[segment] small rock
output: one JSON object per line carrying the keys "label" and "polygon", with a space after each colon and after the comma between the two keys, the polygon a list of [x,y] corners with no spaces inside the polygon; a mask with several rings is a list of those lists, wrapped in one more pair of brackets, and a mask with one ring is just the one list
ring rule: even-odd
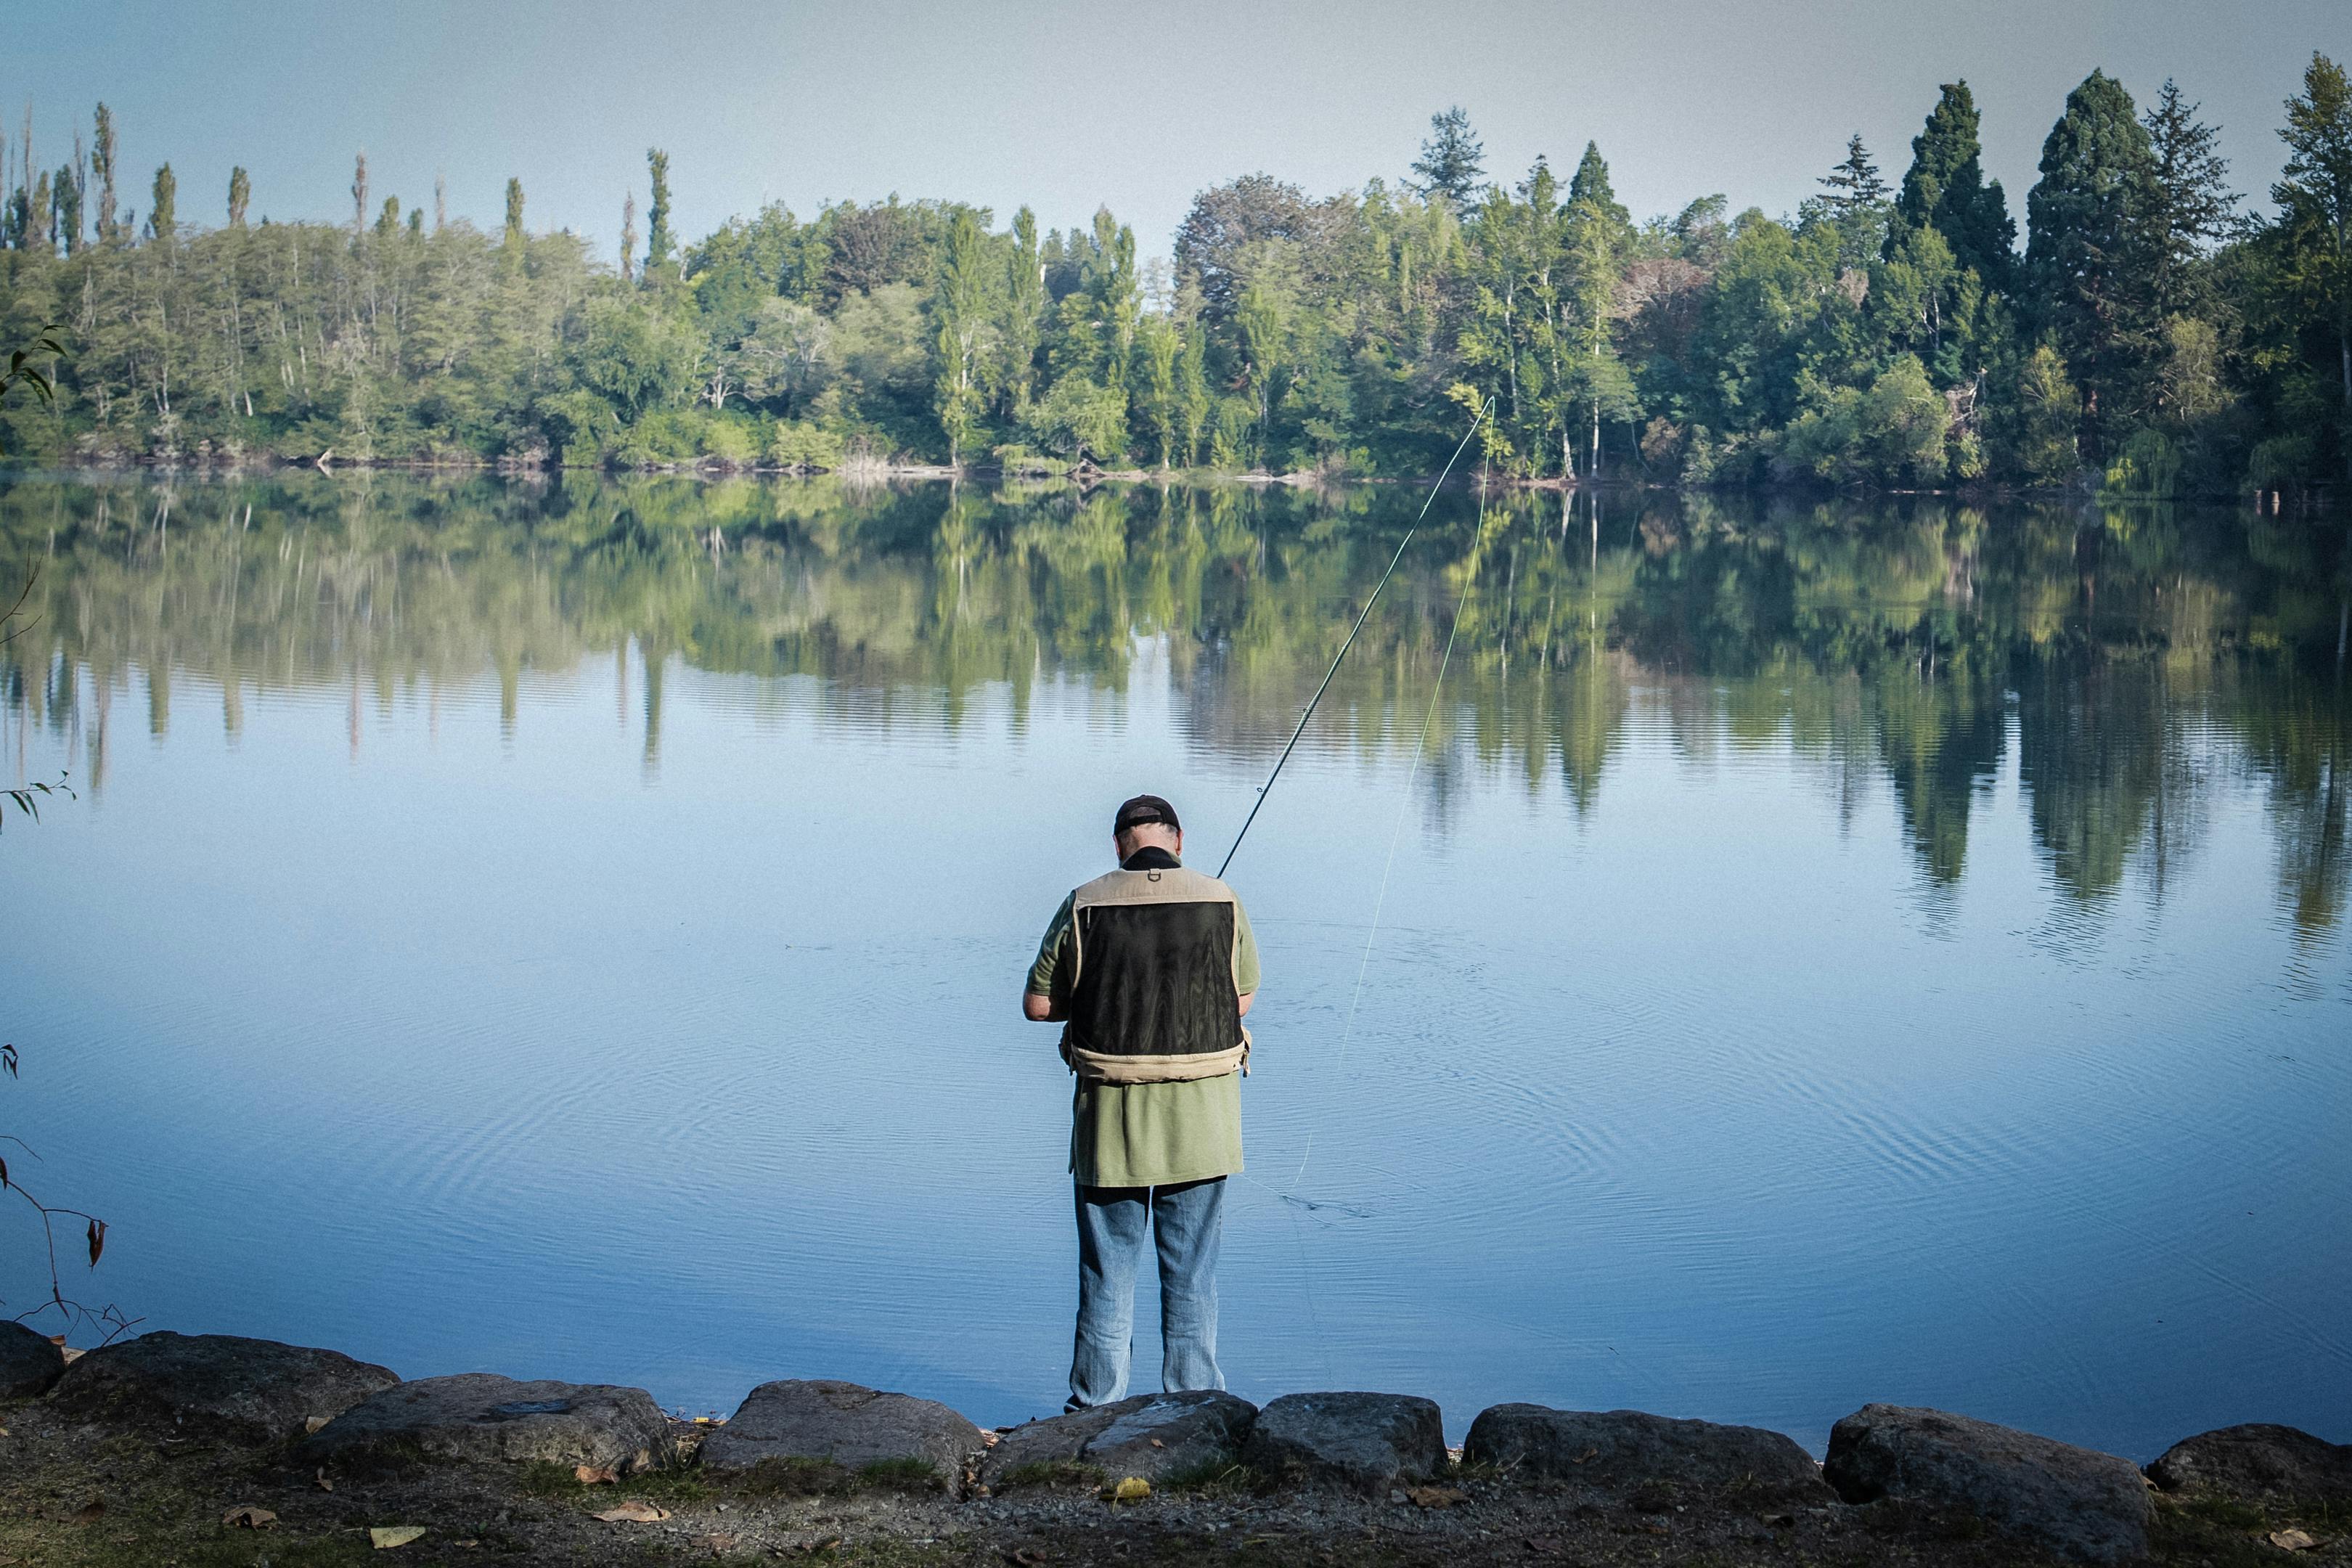
{"label": "small rock", "polygon": [[1132,1476],[1155,1482],[1235,1458],[1257,1416],[1255,1405],[1219,1390],[1146,1394],[1029,1424],[1003,1434],[980,1468],[981,1482],[993,1489],[1010,1472],[1030,1465],[1066,1463],[1095,1466],[1112,1477]]}
{"label": "small rock", "polygon": [[2307,1503],[2352,1504],[2352,1446],[2333,1444],[2298,1429],[2278,1425],[2249,1424],[2217,1429],[2178,1442],[2147,1468],[2149,1478],[2166,1491],[2211,1492],[2245,1501],[2279,1500]]}
{"label": "small rock", "polygon": [[242,1337],[159,1331],[90,1352],[68,1366],[48,1398],[60,1413],[79,1420],[166,1425],[189,1435],[217,1435],[240,1442],[262,1443],[297,1435],[311,1414],[338,1414],[400,1381],[390,1370],[331,1351]]}
{"label": "small rock", "polygon": [[746,1469],[764,1459],[794,1458],[828,1460],[852,1471],[877,1462],[912,1458],[928,1462],[950,1493],[960,1489],[967,1460],[985,1447],[978,1426],[941,1404],[832,1380],[782,1380],[754,1387],[731,1418],[713,1431],[701,1446],[701,1465],[713,1469]]}
{"label": "small rock", "polygon": [[495,1374],[469,1373],[413,1381],[381,1392],[340,1415],[300,1446],[307,1460],[367,1456],[408,1448],[435,1458],[478,1461],[541,1461],[635,1472],[663,1462],[668,1455],[667,1417],[642,1389],[545,1381],[520,1382]]}
{"label": "small rock", "polygon": [[2075,1561],[2110,1563],[2145,1558],[2152,1508],[2145,1481],[2128,1460],[1981,1421],[1930,1409],[1871,1405],[1838,1422],[1832,1431],[1824,1478],[1847,1502],[1859,1504],[1889,1496],[1978,1518],[2005,1534]]}
{"label": "small rock", "polygon": [[1754,1427],[1669,1418],[1628,1409],[1601,1413],[1559,1410],[1529,1403],[1490,1407],[1474,1421],[1464,1448],[1465,1462],[1495,1465],[1519,1476],[1565,1480],[1611,1501],[1622,1501],[1646,1483],[1661,1481],[1707,1489],[1753,1489],[1757,1500],[1833,1501],[1816,1463],[1796,1442],[1781,1434]]}
{"label": "small rock", "polygon": [[1246,1461],[1262,1470],[1294,1471],[1312,1479],[1336,1481],[1377,1495],[1403,1480],[1423,1480],[1445,1472],[1446,1454],[1439,1406],[1423,1397],[1370,1393],[1332,1392],[1285,1395],[1268,1404],[1259,1413],[1244,1449]]}
{"label": "small rock", "polygon": [[36,1331],[16,1321],[0,1321],[0,1399],[29,1398],[47,1392],[61,1376],[68,1364],[58,1345]]}

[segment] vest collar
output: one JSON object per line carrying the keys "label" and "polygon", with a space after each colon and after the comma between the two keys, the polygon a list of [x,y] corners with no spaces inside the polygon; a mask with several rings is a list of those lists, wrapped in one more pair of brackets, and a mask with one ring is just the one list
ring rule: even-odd
{"label": "vest collar", "polygon": [[1158,846],[1146,846],[1131,855],[1120,863],[1120,869],[1130,871],[1175,868],[1181,866],[1181,862],[1174,854]]}

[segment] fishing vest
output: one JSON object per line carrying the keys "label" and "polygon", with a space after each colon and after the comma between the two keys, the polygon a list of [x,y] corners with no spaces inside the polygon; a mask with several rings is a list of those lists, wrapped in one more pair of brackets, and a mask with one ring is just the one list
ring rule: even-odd
{"label": "fishing vest", "polygon": [[1187,1081],[1245,1071],[1251,1040],[1237,1012],[1238,914],[1235,895],[1217,879],[1173,865],[1111,872],[1076,888],[1072,896],[1070,941],[1074,974],[1061,1049],[1066,1063],[1085,1081],[1118,1084]]}

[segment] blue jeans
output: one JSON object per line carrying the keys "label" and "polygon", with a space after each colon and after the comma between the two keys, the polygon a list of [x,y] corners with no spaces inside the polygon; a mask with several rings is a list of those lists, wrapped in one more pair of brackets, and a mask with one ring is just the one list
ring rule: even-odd
{"label": "blue jeans", "polygon": [[1224,1380],[1214,1357],[1218,1310],[1215,1272],[1221,1240],[1225,1178],[1148,1188],[1076,1187],[1080,1285],[1068,1410],[1118,1402],[1127,1394],[1133,1331],[1135,1279],[1147,1228],[1156,1232],[1163,1346],[1162,1388],[1170,1392],[1224,1389]]}

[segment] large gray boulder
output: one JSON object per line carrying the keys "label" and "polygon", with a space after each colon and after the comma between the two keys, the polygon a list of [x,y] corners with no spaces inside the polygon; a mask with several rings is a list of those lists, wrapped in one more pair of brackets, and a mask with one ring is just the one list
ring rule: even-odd
{"label": "large gray boulder", "polygon": [[645,1390],[621,1386],[516,1380],[487,1373],[420,1379],[382,1391],[337,1416],[300,1446],[306,1462],[383,1460],[412,1456],[461,1461],[550,1462],[564,1466],[608,1467],[625,1473],[666,1464],[674,1453],[668,1419]]}
{"label": "large gray boulder", "polygon": [[983,1448],[984,1439],[978,1426],[944,1405],[845,1382],[826,1380],[786,1380],[766,1383],[753,1389],[730,1420],[710,1433],[700,1448],[701,1464],[712,1469],[745,1469],[770,1458],[826,1460],[852,1471],[880,1463],[912,1459],[926,1463],[951,1494],[961,1492],[966,1464]]}
{"label": "large gray boulder", "polygon": [[1473,1422],[1463,1450],[1465,1462],[1496,1465],[1522,1477],[1564,1480],[1616,1502],[1647,1484],[1660,1482],[1713,1492],[1739,1491],[1763,1500],[1827,1504],[1835,1500],[1817,1465],[1799,1445],[1784,1435],[1759,1428],[1664,1417],[1627,1409],[1602,1413],[1559,1410],[1528,1403],[1490,1407]]}
{"label": "large gray boulder", "polygon": [[1145,1394],[1049,1419],[1032,1422],[1002,1436],[981,1467],[980,1479],[992,1489],[1029,1466],[1076,1465],[1098,1468],[1111,1481],[1134,1476],[1153,1482],[1236,1459],[1256,1419],[1256,1407],[1221,1390]]}
{"label": "large gray boulder", "polygon": [[1823,1474],[1849,1504],[1894,1498],[1975,1517],[2005,1534],[2068,1559],[2099,1563],[2145,1558],[2153,1508],[2147,1482],[2128,1460],[1975,1419],[1934,1410],[1873,1404],[1838,1422],[1832,1429]]}
{"label": "large gray boulder", "polygon": [[42,1394],[58,1380],[67,1366],[60,1348],[44,1335],[16,1321],[0,1321],[0,1399],[23,1399]]}
{"label": "large gray boulder", "polygon": [[2352,1446],[2333,1444],[2294,1427],[2251,1423],[2210,1431],[2175,1444],[2147,1468],[2151,1480],[2167,1491],[2211,1492],[2246,1501],[2275,1500],[2302,1503],[2352,1504]]}
{"label": "large gray boulder", "polygon": [[258,1444],[301,1435],[312,1417],[330,1418],[400,1381],[390,1370],[333,1352],[233,1336],[157,1331],[88,1352],[67,1368],[49,1396],[56,1410],[72,1419],[171,1427],[174,1432]]}
{"label": "large gray boulder", "polygon": [[1334,1392],[1292,1394],[1277,1398],[1260,1410],[1244,1451],[1246,1461],[1256,1468],[1338,1483],[1376,1492],[1400,1481],[1425,1479],[1444,1473],[1448,1458],[1438,1405],[1423,1397],[1370,1393]]}

